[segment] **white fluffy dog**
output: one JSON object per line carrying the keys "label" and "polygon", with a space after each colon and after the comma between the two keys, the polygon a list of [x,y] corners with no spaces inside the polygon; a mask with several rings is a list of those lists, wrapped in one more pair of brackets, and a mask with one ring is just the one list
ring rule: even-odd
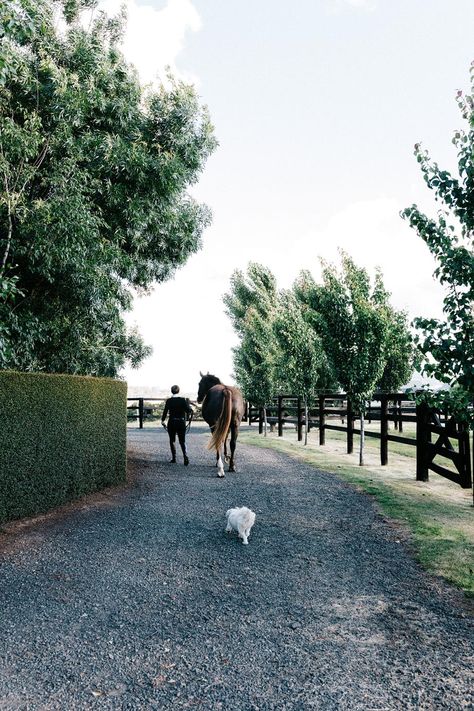
{"label": "white fluffy dog", "polygon": [[250,534],[250,531],[255,522],[256,517],[255,513],[246,507],[238,507],[229,509],[226,513],[227,521],[226,532],[230,532],[233,530],[237,531],[240,538],[241,538],[244,545],[248,545],[248,538]]}

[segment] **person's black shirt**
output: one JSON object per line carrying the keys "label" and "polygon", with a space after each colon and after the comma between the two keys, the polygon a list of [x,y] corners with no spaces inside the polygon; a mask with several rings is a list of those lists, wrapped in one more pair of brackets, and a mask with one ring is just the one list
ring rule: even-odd
{"label": "person's black shirt", "polygon": [[187,416],[190,416],[193,412],[188,399],[181,397],[170,397],[166,402],[162,417],[162,421],[164,421],[169,413],[170,419],[182,419],[186,420]]}

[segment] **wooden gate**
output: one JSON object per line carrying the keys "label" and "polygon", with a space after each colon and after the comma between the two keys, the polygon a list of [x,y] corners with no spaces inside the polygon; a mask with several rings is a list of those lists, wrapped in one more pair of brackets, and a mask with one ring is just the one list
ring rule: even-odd
{"label": "wooden gate", "polygon": [[[469,431],[466,425],[456,422],[453,417],[442,416],[423,403],[417,405],[417,481],[427,481],[429,469],[458,484],[463,488],[471,488],[472,482]],[[437,456],[451,461],[454,466],[454,470],[433,461]],[[433,436],[438,438],[433,442]],[[452,446],[454,440],[456,447]]]}

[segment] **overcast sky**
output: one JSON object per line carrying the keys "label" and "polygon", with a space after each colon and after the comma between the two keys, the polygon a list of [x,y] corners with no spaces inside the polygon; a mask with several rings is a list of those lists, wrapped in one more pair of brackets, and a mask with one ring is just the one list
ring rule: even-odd
{"label": "overcast sky", "polygon": [[[289,287],[301,269],[310,269],[317,278],[319,255],[336,261],[338,246],[348,251],[357,263],[371,269],[380,265],[395,307],[406,309],[410,315],[439,316],[443,292],[432,276],[434,264],[422,240],[399,218],[399,211],[415,202],[434,215],[436,211],[412,153],[415,142],[422,142],[441,166],[451,169],[456,166],[452,135],[463,124],[454,98],[458,89],[469,90],[469,68],[474,56],[474,2],[464,0],[250,0],[128,0],[129,28],[123,50],[136,65],[144,81],[152,81],[167,63],[177,75],[195,83],[202,101],[209,107],[219,145],[192,194],[212,208],[213,224],[204,234],[203,247],[170,282],[157,286],[150,296],[138,299],[128,321],[136,324],[154,353],[139,370],[126,370],[123,374],[130,384],[168,389],[175,381],[188,393],[196,391],[200,370],[213,372],[226,382],[232,381],[232,347],[237,342],[223,309],[222,294],[228,290],[230,275],[235,268],[245,269],[249,261],[257,261],[271,268],[281,287]],[[120,6],[120,0],[106,0],[109,11]]]}

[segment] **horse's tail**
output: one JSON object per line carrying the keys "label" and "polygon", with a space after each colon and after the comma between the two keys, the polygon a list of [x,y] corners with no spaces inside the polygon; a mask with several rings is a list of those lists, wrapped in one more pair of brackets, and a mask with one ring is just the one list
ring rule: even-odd
{"label": "horse's tail", "polygon": [[232,391],[228,388],[224,388],[223,393],[223,404],[221,413],[216,423],[210,440],[207,446],[208,449],[215,449],[218,453],[225,440],[230,426],[232,414]]}

